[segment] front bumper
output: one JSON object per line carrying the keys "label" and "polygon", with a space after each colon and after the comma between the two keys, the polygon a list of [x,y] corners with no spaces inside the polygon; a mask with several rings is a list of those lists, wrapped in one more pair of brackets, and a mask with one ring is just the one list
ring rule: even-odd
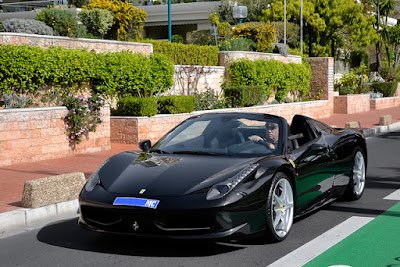
{"label": "front bumper", "polygon": [[240,239],[245,236],[254,234],[263,231],[265,226],[265,206],[263,205],[257,209],[243,209],[243,207],[237,208],[236,205],[227,207],[186,210],[159,210],[136,207],[124,207],[90,202],[80,199],[80,207],[81,215],[78,221],[79,225],[84,228],[92,231],[121,234],[126,234],[145,237],[155,237],[179,239],[222,239],[226,238],[231,239],[235,238]]}

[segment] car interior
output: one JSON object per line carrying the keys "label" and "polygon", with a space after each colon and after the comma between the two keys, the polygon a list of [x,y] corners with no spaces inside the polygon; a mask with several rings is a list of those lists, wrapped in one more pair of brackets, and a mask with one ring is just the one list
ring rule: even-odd
{"label": "car interior", "polygon": [[292,122],[289,128],[288,145],[289,152],[298,149],[307,144],[316,138],[316,136],[310,125],[307,121],[307,118],[303,116],[299,115],[295,115],[292,120]]}

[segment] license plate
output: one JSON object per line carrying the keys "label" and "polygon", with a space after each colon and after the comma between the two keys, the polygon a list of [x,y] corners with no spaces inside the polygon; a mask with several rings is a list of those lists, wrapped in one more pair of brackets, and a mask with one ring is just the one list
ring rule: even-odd
{"label": "license plate", "polygon": [[144,207],[149,208],[156,209],[158,204],[159,204],[159,200],[147,199],[138,198],[128,197],[117,197],[114,202],[113,205],[120,205],[131,206]]}

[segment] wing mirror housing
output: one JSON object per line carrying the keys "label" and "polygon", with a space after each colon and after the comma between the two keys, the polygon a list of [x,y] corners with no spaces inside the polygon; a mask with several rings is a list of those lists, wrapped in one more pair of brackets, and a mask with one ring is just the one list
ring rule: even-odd
{"label": "wing mirror housing", "polygon": [[150,150],[151,146],[151,141],[149,140],[143,140],[138,143],[138,144],[140,148],[143,152],[148,152]]}
{"label": "wing mirror housing", "polygon": [[315,153],[320,153],[322,154],[328,152],[328,148],[324,145],[320,144],[313,144],[309,146],[308,150]]}

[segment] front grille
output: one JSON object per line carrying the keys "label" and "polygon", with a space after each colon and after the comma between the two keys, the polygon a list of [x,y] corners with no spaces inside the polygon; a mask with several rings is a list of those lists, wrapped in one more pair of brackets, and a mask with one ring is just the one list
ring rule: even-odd
{"label": "front grille", "polygon": [[217,231],[222,228],[216,224],[215,217],[215,212],[209,210],[205,211],[165,211],[153,210],[142,208],[106,208],[81,205],[81,214],[84,220],[90,225],[105,231],[124,233],[151,234],[160,235],[182,235],[205,234]]}

